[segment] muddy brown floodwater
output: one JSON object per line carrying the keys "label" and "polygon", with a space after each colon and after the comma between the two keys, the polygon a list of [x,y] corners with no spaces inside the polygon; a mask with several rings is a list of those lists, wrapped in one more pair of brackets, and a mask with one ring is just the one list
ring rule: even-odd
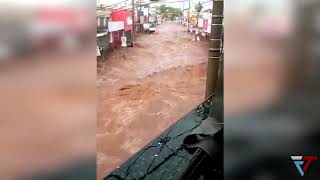
{"label": "muddy brown floodwater", "polygon": [[97,132],[97,178],[101,179],[167,128],[181,117],[192,109],[204,99],[206,75],[206,65],[208,50],[208,42],[204,40],[199,42],[191,42],[192,36],[183,29],[180,25],[167,22],[157,27],[156,33],[152,34],[138,34],[136,37],[136,44],[134,48],[123,48],[112,51],[108,57],[98,63],[97,92],[98,111]]}

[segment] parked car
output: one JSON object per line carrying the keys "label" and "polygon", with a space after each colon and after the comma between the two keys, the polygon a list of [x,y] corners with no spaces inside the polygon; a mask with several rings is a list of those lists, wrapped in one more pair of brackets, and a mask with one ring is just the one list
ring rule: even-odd
{"label": "parked car", "polygon": [[149,33],[155,32],[156,28],[156,24],[154,23],[150,23],[149,29]]}
{"label": "parked car", "polygon": [[143,26],[145,32],[150,33],[155,32],[156,28],[156,24],[154,23],[144,23]]}
{"label": "parked car", "polygon": [[143,26],[144,31],[147,32],[148,32],[150,25],[149,23],[144,23]]}

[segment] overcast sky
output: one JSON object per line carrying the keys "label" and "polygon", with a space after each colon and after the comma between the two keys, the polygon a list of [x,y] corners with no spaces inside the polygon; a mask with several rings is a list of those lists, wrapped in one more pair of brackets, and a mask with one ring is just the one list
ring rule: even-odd
{"label": "overcast sky", "polygon": [[[89,0],[1,0],[1,3],[5,3],[21,5],[32,5],[30,6],[37,5],[69,5],[73,6],[78,5],[86,5],[96,3],[101,3],[110,5],[118,2],[125,1],[123,0],[95,0],[97,1]],[[230,1],[225,1],[225,8],[226,10],[235,9],[244,9],[249,6],[255,4],[263,4],[269,7],[280,9],[287,7],[290,1],[291,0],[228,0]],[[178,8],[182,8],[182,2],[175,2],[176,1],[182,1],[180,0],[159,0],[168,6],[170,6]],[[191,2],[191,6],[192,8],[195,4],[199,2],[204,2],[208,0],[190,0]],[[185,8],[189,7],[188,6],[188,0],[185,0]],[[131,0],[128,0],[127,3],[131,5]],[[167,2],[174,2],[176,3],[165,3]],[[147,2],[150,0],[145,0],[143,1]]]}
{"label": "overcast sky", "polygon": [[[180,2],[183,0],[160,0],[159,5],[164,4],[168,6],[169,6],[182,9],[183,5],[183,2]],[[119,2],[122,2],[126,0],[97,0],[97,3],[108,5],[115,4]],[[193,8],[195,4],[196,4],[200,1],[201,2],[205,2],[209,0],[190,0],[191,8]],[[188,0],[184,0],[184,5],[185,9],[187,9],[189,4],[189,2]],[[127,3],[127,5],[131,5],[132,0],[128,0]],[[210,6],[210,3],[206,4],[202,5],[204,6]],[[145,0],[143,1],[147,3],[151,1],[148,0]],[[125,5],[125,3],[122,4]],[[138,0],[134,0],[136,1]]]}

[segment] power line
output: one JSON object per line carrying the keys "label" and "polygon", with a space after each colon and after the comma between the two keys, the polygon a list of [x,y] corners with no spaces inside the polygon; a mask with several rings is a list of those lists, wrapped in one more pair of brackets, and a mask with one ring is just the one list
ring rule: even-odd
{"label": "power line", "polygon": [[[203,2],[199,1],[198,3],[202,4],[200,5],[205,4],[211,2],[213,2],[213,0],[207,0],[209,1],[205,1]],[[192,1],[194,0],[191,0],[191,1],[194,7],[195,3]]]}
{"label": "power line", "polygon": [[185,2],[182,0],[178,0],[180,1],[177,1],[165,2],[162,3],[172,3],[181,2]]}
{"label": "power line", "polygon": [[[173,1],[166,2],[166,0],[162,1],[152,1],[148,3],[144,4],[140,3],[142,2],[137,3],[141,6],[148,5],[156,3],[162,3],[160,4],[170,3],[174,3],[183,2],[181,3],[185,2],[185,0],[181,0]],[[128,1],[131,1],[129,0],[123,0],[125,1],[121,1],[113,4],[103,6],[106,7],[110,7],[120,4],[124,3]],[[101,5],[102,7],[102,4]]]}
{"label": "power line", "polygon": [[211,0],[207,0],[209,1],[201,2],[199,3],[201,4],[205,4],[210,2],[214,2]]}
{"label": "power line", "polygon": [[118,2],[110,5],[106,5],[105,7],[109,7],[123,3],[128,1],[130,0],[123,0],[125,1]]}
{"label": "power line", "polygon": [[[196,4],[200,3],[202,5],[210,2],[214,2],[211,0],[209,0],[207,1],[202,2],[200,1]],[[195,6],[195,2],[194,4],[193,0],[191,0],[192,5]]]}
{"label": "power line", "polygon": [[115,12],[128,11],[132,11],[132,8],[130,7],[125,7],[127,8],[123,8],[113,9],[117,11]]}
{"label": "power line", "polygon": [[[186,0],[182,0],[172,1],[166,2],[166,0],[161,1],[161,0],[159,1],[150,1],[149,3],[143,4],[142,5],[141,1],[137,4],[139,5],[135,5],[135,7],[146,6],[152,4],[158,3],[163,4],[180,3],[178,2],[184,3],[185,1]],[[103,4],[100,5],[103,7],[110,7],[124,3],[129,1],[131,0],[124,0],[122,1],[108,5],[103,6]],[[133,6],[130,4],[127,5],[119,7],[122,8],[128,8]],[[211,0],[207,1],[202,3],[207,3],[213,1]],[[192,0],[192,4],[194,5],[194,3]]]}

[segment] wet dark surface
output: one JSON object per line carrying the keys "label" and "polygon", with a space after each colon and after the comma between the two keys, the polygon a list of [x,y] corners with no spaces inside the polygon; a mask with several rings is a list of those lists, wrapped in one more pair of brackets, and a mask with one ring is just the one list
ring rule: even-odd
{"label": "wet dark surface", "polygon": [[178,179],[190,163],[192,155],[188,153],[182,145],[184,138],[188,135],[197,127],[201,124],[202,120],[208,116],[208,111],[205,110],[203,104],[201,104],[165,131],[159,136],[124,163],[116,168],[111,174],[105,177],[105,180],[128,179],[151,179],[155,180],[170,179]]}

